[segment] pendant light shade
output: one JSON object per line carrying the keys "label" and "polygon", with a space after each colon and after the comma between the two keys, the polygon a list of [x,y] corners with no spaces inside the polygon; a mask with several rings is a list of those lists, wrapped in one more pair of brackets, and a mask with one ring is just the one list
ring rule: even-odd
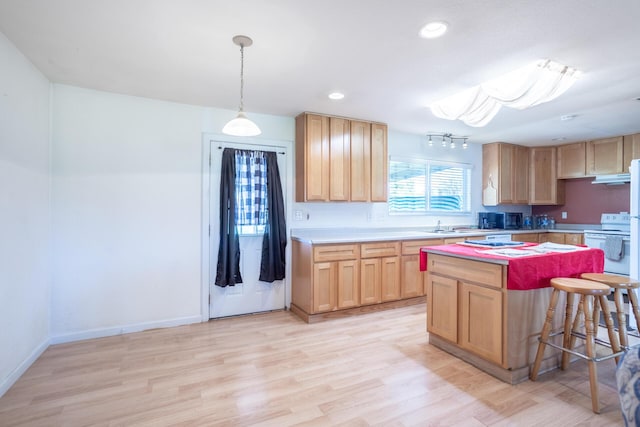
{"label": "pendant light shade", "polygon": [[238,35],[232,38],[235,45],[240,46],[241,58],[240,83],[240,105],[237,117],[228,122],[224,127],[222,131],[225,134],[235,136],[256,136],[261,134],[261,131],[257,125],[247,118],[247,117],[243,110],[243,97],[244,75],[244,48],[252,45],[252,39],[246,36]]}

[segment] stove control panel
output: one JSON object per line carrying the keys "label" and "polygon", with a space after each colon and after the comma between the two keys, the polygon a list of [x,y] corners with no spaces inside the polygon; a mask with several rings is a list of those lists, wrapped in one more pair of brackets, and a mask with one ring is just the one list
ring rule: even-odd
{"label": "stove control panel", "polygon": [[601,224],[603,230],[615,230],[628,231],[630,228],[630,217],[631,217],[629,213],[603,213],[601,216]]}

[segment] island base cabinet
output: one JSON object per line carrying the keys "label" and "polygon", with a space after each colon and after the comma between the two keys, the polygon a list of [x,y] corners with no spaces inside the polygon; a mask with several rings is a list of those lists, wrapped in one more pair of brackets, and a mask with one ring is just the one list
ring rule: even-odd
{"label": "island base cabinet", "polygon": [[458,342],[458,313],[457,309],[458,305],[458,296],[457,281],[454,279],[427,273],[427,331],[453,342]]}
{"label": "island base cabinet", "polygon": [[460,286],[461,299],[460,304],[460,328],[461,332],[459,342],[461,347],[497,364],[503,365],[503,339],[502,335],[503,327],[503,309],[502,294],[501,290],[496,290],[462,282]]}

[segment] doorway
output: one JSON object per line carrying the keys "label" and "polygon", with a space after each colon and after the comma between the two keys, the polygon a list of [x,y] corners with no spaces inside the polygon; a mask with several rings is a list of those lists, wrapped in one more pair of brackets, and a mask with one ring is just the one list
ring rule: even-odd
{"label": "doorway", "polygon": [[208,277],[209,299],[209,318],[218,318],[278,310],[286,308],[286,282],[287,278],[269,283],[258,280],[261,260],[263,235],[259,232],[248,230],[242,231],[239,238],[240,246],[240,271],[244,282],[233,286],[221,287],[214,285],[217,265],[219,238],[220,186],[222,154],[224,148],[233,148],[246,150],[273,151],[277,153],[278,165],[285,206],[285,212],[287,212],[287,180],[288,176],[287,165],[287,145],[270,145],[230,142],[212,138],[209,142],[210,157],[209,168],[209,216],[208,220],[210,228],[209,239],[209,266]]}

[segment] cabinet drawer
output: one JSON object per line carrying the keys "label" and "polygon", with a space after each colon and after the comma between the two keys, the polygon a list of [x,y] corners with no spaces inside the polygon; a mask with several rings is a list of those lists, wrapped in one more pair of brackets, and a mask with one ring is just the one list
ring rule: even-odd
{"label": "cabinet drawer", "polygon": [[495,288],[499,288],[506,287],[506,273],[503,277],[503,271],[506,270],[506,266],[489,263],[432,254],[428,254],[428,264],[427,268],[430,273],[443,275],[451,277],[461,281],[471,282]]}
{"label": "cabinet drawer", "polygon": [[579,245],[583,244],[583,234],[579,233],[566,233],[565,236],[565,243],[568,244],[575,245]]}
{"label": "cabinet drawer", "polygon": [[355,244],[347,244],[343,245],[331,245],[313,246],[313,256],[314,262],[336,261],[353,259],[357,259],[359,256],[359,245]]}
{"label": "cabinet drawer", "polygon": [[424,246],[432,246],[445,244],[444,243],[443,239],[430,239],[426,240],[415,240],[403,241],[401,244],[402,251],[402,255],[420,255],[420,248]]}
{"label": "cabinet drawer", "polygon": [[400,242],[381,242],[379,243],[365,243],[361,244],[360,250],[360,254],[361,258],[386,257],[397,256],[400,251]]}

